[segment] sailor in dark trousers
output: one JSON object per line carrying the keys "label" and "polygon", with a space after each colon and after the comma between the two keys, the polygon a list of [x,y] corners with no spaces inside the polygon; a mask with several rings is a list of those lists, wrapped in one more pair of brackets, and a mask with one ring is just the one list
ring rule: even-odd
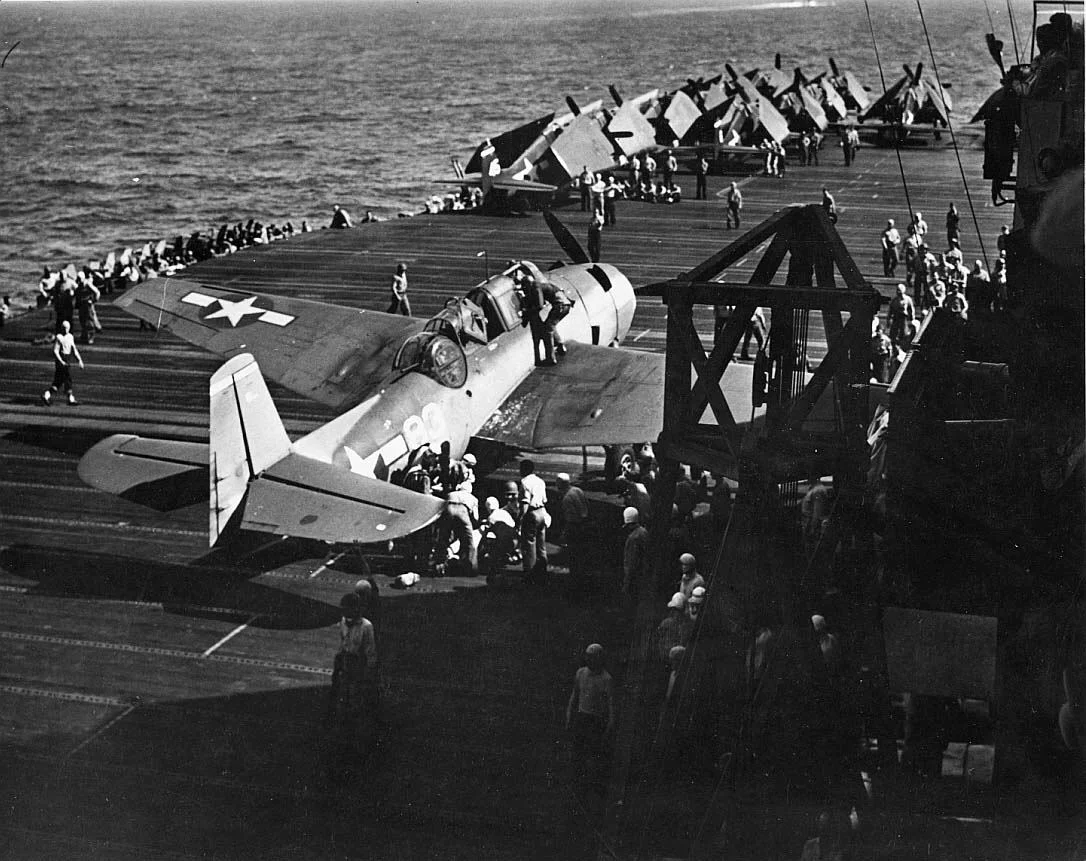
{"label": "sailor in dark trousers", "polygon": [[[522,305],[525,323],[530,329],[532,337],[534,362],[538,366],[552,365],[556,364],[554,349],[553,327],[548,328],[547,324],[543,317],[543,313],[546,302],[543,287],[546,280],[540,271],[531,264],[521,263],[517,275],[522,293]],[[540,359],[539,348],[542,343],[544,356]]]}
{"label": "sailor in dark trousers", "polygon": [[696,192],[695,199],[700,200],[707,200],[707,176],[709,169],[709,161],[704,155],[698,156],[696,167]]}
{"label": "sailor in dark trousers", "polygon": [[590,260],[594,263],[599,262],[601,254],[601,240],[604,223],[603,216],[595,213],[588,227],[588,252]]}

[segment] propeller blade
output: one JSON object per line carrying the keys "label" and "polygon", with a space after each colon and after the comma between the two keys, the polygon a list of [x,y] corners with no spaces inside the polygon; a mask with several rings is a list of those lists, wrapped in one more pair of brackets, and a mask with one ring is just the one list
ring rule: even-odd
{"label": "propeller blade", "polygon": [[779,70],[782,68],[781,59],[781,54],[776,52],[774,62],[775,68]]}
{"label": "propeller blade", "polygon": [[832,73],[834,77],[840,77],[840,73],[833,57],[829,58],[829,63]]}
{"label": "propeller blade", "polygon": [[608,86],[608,88],[610,94],[617,107],[621,107],[623,103],[621,96],[613,84],[612,84]]}
{"label": "propeller blade", "polygon": [[579,116],[581,112],[579,107],[572,97],[568,96],[564,97],[566,102],[574,116]]}
{"label": "propeller blade", "polygon": [[544,208],[543,213],[546,222],[557,242],[573,263],[587,263],[591,262],[588,255],[577,240],[551,210]]}

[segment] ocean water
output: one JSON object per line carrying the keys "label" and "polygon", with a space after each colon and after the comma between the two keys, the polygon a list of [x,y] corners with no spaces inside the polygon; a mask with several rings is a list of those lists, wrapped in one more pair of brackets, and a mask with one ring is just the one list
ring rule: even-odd
{"label": "ocean water", "polygon": [[[864,6],[859,0],[692,0],[495,0],[365,0],[88,2],[0,2],[0,55],[11,50],[0,73],[0,291],[27,305],[43,265],[80,264],[114,249],[241,220],[325,224],[336,201],[357,216],[369,209],[386,216],[416,210],[439,188],[431,180],[451,176],[450,157],[466,159],[483,138],[562,107],[567,94],[582,103],[607,96],[608,83],[631,96],[654,87],[674,88],[690,76],[716,74],[727,60],[740,70],[769,65],[779,50],[785,69],[799,65],[811,76],[824,69],[831,55],[877,94],[882,87]],[[926,0],[923,7],[941,80],[952,85],[957,122],[964,122],[998,84],[998,74],[984,47],[984,33],[993,28],[1012,54],[1008,7],[1013,12],[1022,52],[1027,51],[1032,6],[1023,0]],[[899,78],[902,63],[931,65],[917,6],[913,0],[871,0],[874,34],[889,85]]]}

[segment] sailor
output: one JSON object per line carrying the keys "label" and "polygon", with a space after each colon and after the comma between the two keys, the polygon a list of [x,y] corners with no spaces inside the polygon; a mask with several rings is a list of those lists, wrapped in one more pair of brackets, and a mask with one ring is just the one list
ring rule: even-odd
{"label": "sailor", "polygon": [[708,158],[703,154],[698,154],[695,171],[696,179],[696,200],[707,200],[707,176],[709,171],[710,165]]}
{"label": "sailor", "polygon": [[657,659],[663,664],[667,666],[672,648],[685,646],[688,639],[690,624],[685,612],[685,608],[687,600],[686,596],[680,592],[674,592],[667,606],[667,614],[658,626],[655,633],[655,650]]}
{"label": "sailor", "polygon": [[951,246],[960,241],[960,217],[955,203],[951,202],[946,217],[946,225],[947,245]]}
{"label": "sailor", "polygon": [[613,174],[608,176],[607,183],[604,193],[604,220],[605,226],[614,226],[616,223],[616,201],[621,188],[620,184]]}
{"label": "sailor", "polygon": [[752,336],[756,342],[758,353],[763,350],[768,332],[768,325],[762,308],[756,307],[751,317],[747,322],[744,331],[741,353],[741,359],[750,361],[749,349]]}
{"label": "sailor", "polygon": [[581,211],[586,212],[590,210],[591,192],[591,188],[594,182],[594,174],[589,170],[585,164],[579,178],[581,206]]}
{"label": "sailor", "polygon": [[698,585],[693,588],[687,600],[685,610],[690,623],[693,626],[698,620],[700,612],[707,596],[706,588],[702,585]]}
{"label": "sailor", "polygon": [[810,161],[810,151],[811,139],[808,133],[804,131],[800,139],[800,164],[804,166],[808,165]]}
{"label": "sailor", "polygon": [[897,266],[900,261],[898,247],[901,240],[893,219],[888,219],[887,228],[883,231],[881,241],[884,273],[884,277],[893,277]]}
{"label": "sailor", "polygon": [[[543,316],[548,307],[542,287],[547,280],[535,266],[525,261],[519,264],[513,276],[521,294],[523,318],[523,324],[528,326],[531,332],[534,363],[537,367],[556,365],[553,327],[549,329]],[[540,344],[543,348],[543,355],[540,359]]]}
{"label": "sailor", "polygon": [[640,517],[637,507],[628,506],[623,509],[623,523],[626,534],[623,553],[623,578],[621,590],[624,595],[630,595],[633,588],[639,588],[649,574],[650,559],[648,546],[649,536],[648,530],[640,522]]}
{"label": "sailor", "polygon": [[559,473],[556,477],[563,541],[565,545],[567,563],[571,581],[571,589],[576,592],[585,590],[588,586],[587,580],[588,568],[586,564],[589,548],[587,528],[589,516],[586,497],[582,489],[572,483],[568,473]]}
{"label": "sailor", "polygon": [[476,555],[474,541],[474,528],[479,519],[478,499],[461,485],[448,493],[445,506],[442,534],[444,539],[443,546],[447,552],[451,552],[452,544],[457,543],[457,575],[462,576],[471,576],[476,570]]}
{"label": "sailor", "polygon": [[517,526],[515,520],[515,511],[518,492],[514,481],[513,486],[513,510],[500,505],[497,497],[489,497],[485,500],[480,527],[480,541],[478,551],[478,563],[480,571],[485,574],[489,584],[501,568],[515,559],[517,555]]}
{"label": "sailor", "polygon": [[644,171],[645,177],[651,181],[655,173],[657,167],[657,163],[650,153],[646,152],[643,158]]}
{"label": "sailor", "polygon": [[559,356],[565,355],[566,347],[563,339],[557,328],[558,324],[568,315],[574,306],[574,302],[563,289],[544,277],[541,286],[544,300],[549,304],[550,308],[543,323],[545,340],[551,341],[553,354]]}
{"label": "sailor", "polygon": [[681,575],[677,589],[688,601],[692,595],[694,589],[705,585],[704,577],[697,571],[697,559],[690,553],[682,553],[679,559]]}
{"label": "sailor", "polygon": [[585,665],[577,670],[566,711],[566,730],[570,732],[577,780],[581,788],[592,791],[601,800],[606,788],[605,766],[608,742],[615,728],[615,696],[613,680],[605,668],[603,646],[593,643],[585,650]]}
{"label": "sailor", "polygon": [[899,347],[908,341],[908,334],[915,320],[916,315],[914,302],[906,291],[906,285],[899,283],[896,288],[896,294],[890,303],[888,311],[889,335],[894,347]]}
{"label": "sailor", "polygon": [[591,189],[591,210],[593,214],[597,214],[602,217],[605,211],[605,199],[607,183],[601,174],[595,174]]}
{"label": "sailor", "polygon": [[98,319],[95,307],[95,303],[100,299],[100,291],[94,284],[86,269],[77,276],[77,284],[73,298],[78,311],[81,330],[80,341],[86,344],[93,344],[94,336],[97,331],[101,331],[102,327]]}
{"label": "sailor", "polygon": [[362,615],[362,600],[354,591],[343,596],[340,603],[342,616],[339,627],[340,643],[334,661],[329,709],[329,721],[343,748],[351,754],[358,756],[372,738],[372,729],[375,721],[377,660],[376,640],[372,623]]}
{"label": "sailor", "polygon": [[836,203],[834,197],[829,193],[827,187],[822,187],[822,198],[821,205],[826,212],[832,224],[836,224],[838,219]]}
{"label": "sailor", "polygon": [[50,405],[53,394],[63,388],[67,391],[69,404],[77,405],[72,385],[70,366],[72,358],[78,361],[80,368],[84,368],[84,363],[75,344],[75,340],[71,332],[71,324],[69,320],[63,320],[60,324],[60,331],[55,334],[53,351],[54,361],[54,376],[51,386],[43,393],[42,398],[46,405]]}
{"label": "sailor", "polygon": [[533,461],[526,459],[520,462],[520,545],[522,556],[522,566],[526,583],[542,585],[546,581],[548,561],[546,546],[546,530],[550,523],[550,516],[546,509],[547,496],[545,482],[536,474]]}
{"label": "sailor", "polygon": [[665,153],[666,157],[663,169],[663,181],[665,186],[670,187],[673,183],[673,179],[678,167],[677,161],[673,153],[670,150]]}
{"label": "sailor", "polygon": [[392,295],[391,302],[386,312],[390,314],[399,314],[405,316],[411,316],[411,309],[409,300],[407,295],[408,285],[406,264],[401,262],[397,266],[396,271],[392,278],[390,290]]}
{"label": "sailor", "polygon": [[809,150],[809,163],[817,167],[819,163],[818,156],[824,137],[817,129],[811,133],[811,142]]}
{"label": "sailor", "polygon": [[588,227],[588,252],[590,260],[594,263],[599,262],[601,255],[601,241],[604,224],[604,219],[602,214],[594,213]]}
{"label": "sailor", "polygon": [[918,211],[913,214],[912,226],[917,236],[922,240],[928,230],[927,222],[923,220],[921,211]]}
{"label": "sailor", "polygon": [[732,181],[726,195],[726,229],[731,229],[734,221],[734,226],[737,230],[740,226],[740,214],[743,204],[743,196],[735,181]]}
{"label": "sailor", "polygon": [[872,335],[870,343],[871,360],[871,368],[873,380],[880,383],[889,383],[891,376],[892,358],[894,350],[894,346],[890,338],[883,330],[877,316],[872,319]]}
{"label": "sailor", "polygon": [[994,297],[990,277],[980,260],[976,260],[973,270],[968,276],[966,281],[965,294],[968,303],[980,313],[986,313],[991,310]]}
{"label": "sailor", "polygon": [[348,212],[336,203],[333,208],[333,215],[330,227],[334,229],[345,229],[353,226],[351,217]]}

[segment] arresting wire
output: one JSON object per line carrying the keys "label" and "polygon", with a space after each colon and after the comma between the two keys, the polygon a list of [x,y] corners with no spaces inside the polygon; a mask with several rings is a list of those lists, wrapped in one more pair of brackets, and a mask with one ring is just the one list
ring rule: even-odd
{"label": "arresting wire", "polygon": [[1006,0],[1007,11],[1008,13],[1012,37],[1013,46],[1015,51],[1016,65],[1021,65],[1021,60],[1016,33],[1017,29],[1011,5],[1011,0]]}
{"label": "arresting wire", "polygon": [[934,75],[939,89],[939,94],[947,120],[947,125],[951,138],[964,189],[984,261],[986,269],[991,270],[985,246],[966,177],[954,129],[945,100],[945,92],[939,75],[934,53],[920,0],[915,0],[923,28]]}
{"label": "arresting wire", "polygon": [[[893,133],[894,145],[908,210],[910,223],[913,221],[913,209],[901,156],[899,134]],[[876,39],[868,0],[864,0],[867,17],[881,82],[884,98],[887,93],[886,81]]]}

